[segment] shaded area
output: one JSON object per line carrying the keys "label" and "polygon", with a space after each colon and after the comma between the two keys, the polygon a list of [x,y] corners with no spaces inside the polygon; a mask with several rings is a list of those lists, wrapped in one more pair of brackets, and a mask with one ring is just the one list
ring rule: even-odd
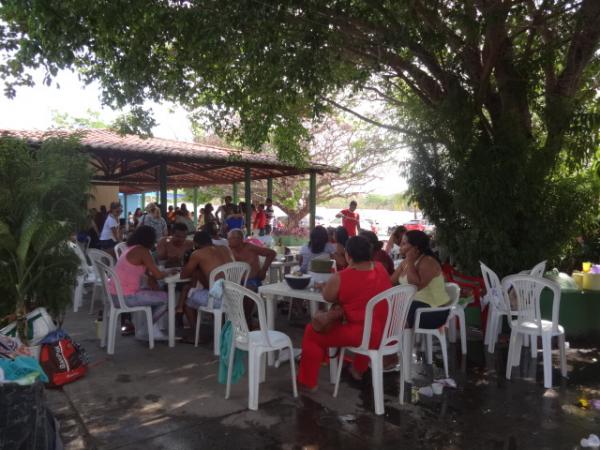
{"label": "shaded area", "polygon": [[[224,387],[216,382],[217,360],[212,354],[210,343],[197,347],[180,343],[172,350],[161,342],[151,352],[144,343],[131,338],[118,338],[115,356],[109,357],[99,348],[92,334],[92,318],[83,312],[68,317],[66,327],[77,341],[82,342],[94,359],[88,377],[53,393],[52,406],[60,421],[67,448],[146,449],[250,448],[287,449],[318,448],[322,449],[397,448],[466,448],[511,449],[576,448],[581,438],[600,431],[600,411],[577,406],[579,398],[600,399],[600,357],[598,348],[572,344],[568,353],[569,379],[562,379],[555,359],[554,390],[543,389],[542,358],[532,359],[528,351],[523,351],[521,365],[513,371],[512,380],[507,381],[504,376],[507,347],[500,342],[494,355],[485,352],[478,334],[470,333],[467,358],[462,356],[457,345],[449,346],[450,373],[457,383],[457,389],[446,388],[442,395],[429,398],[417,395],[417,389],[444,375],[439,360],[429,367],[419,359],[413,366],[413,388],[407,384],[407,405],[398,405],[398,373],[385,374],[386,415],[374,416],[370,379],[357,383],[343,377],[338,399],[332,398],[333,386],[328,383],[326,369],[322,368],[319,392],[293,399],[288,366],[267,369],[267,382],[261,385],[259,412],[247,411],[247,378],[234,386],[230,400],[224,400]],[[300,343],[302,327],[288,324],[286,314],[277,317],[277,327],[289,333],[296,345]],[[202,327],[208,333],[212,327]]]}

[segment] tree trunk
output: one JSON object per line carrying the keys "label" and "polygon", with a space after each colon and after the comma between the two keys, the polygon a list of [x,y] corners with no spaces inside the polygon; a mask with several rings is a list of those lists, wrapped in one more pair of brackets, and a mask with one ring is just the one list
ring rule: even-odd
{"label": "tree trunk", "polygon": [[306,212],[291,212],[289,213],[288,214],[288,229],[292,229],[299,228],[300,226],[300,221],[306,216]]}
{"label": "tree trunk", "polygon": [[282,205],[276,203],[277,206],[282,209],[283,212],[287,214],[288,218],[287,228],[291,230],[300,227],[300,221],[307,215],[308,211],[308,207],[303,207],[297,210],[295,209],[291,209],[287,208]]}

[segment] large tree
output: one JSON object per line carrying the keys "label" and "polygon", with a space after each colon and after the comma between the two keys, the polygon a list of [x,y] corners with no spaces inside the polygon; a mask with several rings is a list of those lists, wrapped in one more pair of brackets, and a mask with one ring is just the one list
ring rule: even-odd
{"label": "large tree", "polygon": [[[386,130],[378,129],[369,124],[360,123],[338,116],[328,116],[320,123],[307,127],[310,139],[305,145],[308,156],[312,162],[334,165],[340,169],[338,173],[326,173],[317,177],[316,189],[318,202],[322,204],[332,199],[341,197],[348,198],[354,197],[368,188],[368,183],[381,176],[380,171],[395,163],[402,146],[394,136]],[[273,187],[273,202],[288,215],[288,227],[293,228],[298,226],[300,221],[309,213],[309,189],[307,177],[288,177],[274,180]],[[266,192],[266,182],[262,181],[257,192]],[[390,185],[390,191],[393,192],[398,187]]]}
{"label": "large tree", "polygon": [[388,105],[386,119],[374,119],[366,109],[353,114],[403,135],[410,143],[416,157],[411,184],[417,202],[438,226],[441,238],[465,266],[474,266],[480,257],[503,273],[557,253],[576,225],[597,207],[585,208],[572,197],[578,195],[597,205],[584,168],[597,147],[598,42],[600,38],[600,0],[375,0],[203,1],[116,0],[105,3],[93,0],[4,0],[0,8],[2,47],[8,53],[1,67],[9,96],[17,84],[30,82],[26,68],[45,66],[50,79],[61,67],[78,67],[86,80],[101,80],[106,101],[115,105],[142,104],[145,99],[172,100],[195,110],[202,107],[218,131],[256,149],[269,140],[285,158],[301,162],[307,153],[300,141],[307,136],[304,119],[318,117],[331,106],[349,109],[335,100],[338,90],[370,92]]}

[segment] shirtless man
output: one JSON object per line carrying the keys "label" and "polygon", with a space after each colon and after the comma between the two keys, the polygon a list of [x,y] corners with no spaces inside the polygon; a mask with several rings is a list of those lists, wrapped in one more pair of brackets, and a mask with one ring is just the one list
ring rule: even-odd
{"label": "shirtless man", "polygon": [[159,262],[166,261],[166,266],[168,267],[181,266],[184,254],[189,250],[192,250],[193,246],[193,242],[186,239],[188,228],[184,223],[175,223],[173,226],[173,234],[170,236],[163,237],[158,241],[157,248],[157,258]]}
{"label": "shirtless man", "polygon": [[233,261],[230,250],[224,246],[215,246],[212,242],[210,234],[205,231],[200,231],[195,233],[194,238],[194,242],[196,249],[191,255],[188,262],[183,268],[181,274],[181,278],[192,278],[191,284],[194,288],[199,280],[203,287],[195,289],[186,299],[184,311],[190,325],[196,324],[196,315],[198,307],[208,305],[209,280],[210,274],[216,267]]}
{"label": "shirtless man", "polygon": [[[248,280],[246,282],[246,287],[251,290],[256,292],[261,285],[271,264],[277,255],[275,251],[265,247],[261,247],[245,242],[244,243],[243,232],[239,229],[233,229],[228,234],[229,247],[236,261],[247,262],[250,266],[250,272]],[[264,264],[260,268],[259,260],[259,256],[265,256]]]}

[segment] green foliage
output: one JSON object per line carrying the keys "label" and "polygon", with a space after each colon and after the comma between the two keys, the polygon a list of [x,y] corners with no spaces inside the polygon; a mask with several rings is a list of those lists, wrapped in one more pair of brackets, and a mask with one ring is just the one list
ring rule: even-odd
{"label": "green foliage", "polygon": [[[265,142],[277,146],[278,155],[300,165],[306,154],[306,120],[318,120],[334,106],[407,139],[413,154],[410,176],[413,197],[440,230],[440,236],[463,267],[474,269],[480,258],[502,274],[520,268],[534,258],[551,258],[570,238],[570,234],[596,210],[596,187],[588,173],[598,151],[597,76],[600,65],[600,4],[599,0],[525,2],[444,0],[418,1],[235,1],[177,1],[5,0],[0,7],[0,48],[6,55],[0,68],[9,97],[17,85],[31,83],[27,69],[44,65],[50,81],[60,68],[76,67],[88,81],[101,80],[106,102],[115,106],[142,105],[146,99],[174,101],[207,118],[219,135],[259,151]],[[355,110],[337,100],[338,93],[369,95],[368,107]],[[592,206],[587,210],[572,199],[581,198]]]}
{"label": "green foliage", "polygon": [[79,262],[75,254],[65,245],[72,231],[85,221],[86,206],[91,177],[87,156],[81,152],[76,139],[48,139],[37,149],[30,148],[24,141],[2,137],[0,141],[0,299],[0,317],[16,312],[21,317],[26,311],[37,306],[45,306],[53,315],[59,315],[71,301],[72,289]]}
{"label": "green foliage", "polygon": [[[215,211],[220,204],[225,195],[231,195],[230,192],[231,188],[222,186],[207,186],[198,188],[197,196],[198,206],[198,210],[207,203],[212,203],[215,208]],[[193,202],[193,189],[188,188],[186,189],[182,189],[184,195],[183,200],[185,202]],[[213,203],[216,202],[216,205]]]}
{"label": "green foliage", "polygon": [[157,124],[150,113],[136,106],[130,112],[121,114],[111,123],[104,121],[101,117],[99,112],[88,109],[85,116],[72,116],[67,113],[62,113],[57,111],[53,111],[53,122],[56,127],[68,129],[111,129],[122,135],[129,134],[135,134],[144,137],[152,137],[152,128]]}
{"label": "green foliage", "polygon": [[88,128],[97,129],[110,128],[110,125],[101,118],[100,112],[88,109],[85,116],[72,116],[67,113],[62,113],[55,110],[52,111],[52,122],[57,128],[68,129],[77,129]]}

